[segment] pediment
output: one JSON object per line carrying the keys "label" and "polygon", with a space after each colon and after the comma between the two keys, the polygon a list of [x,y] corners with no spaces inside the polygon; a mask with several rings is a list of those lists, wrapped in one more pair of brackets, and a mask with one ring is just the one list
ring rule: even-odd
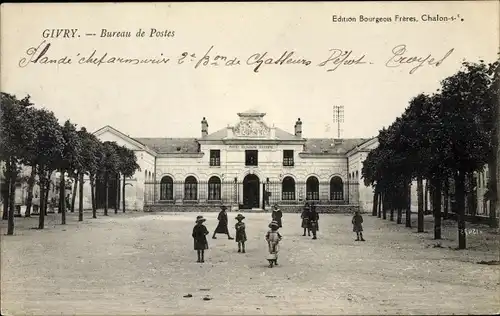
{"label": "pediment", "polygon": [[145,146],[133,139],[113,128],[109,126],[107,126],[93,133],[99,140],[103,142],[107,141],[112,142],[116,142],[119,146],[123,146],[131,150],[145,150]]}
{"label": "pediment", "polygon": [[269,138],[271,135],[271,129],[264,122],[261,117],[242,117],[240,121],[235,125],[233,130],[235,137],[241,137],[248,138],[246,137],[255,138]]}

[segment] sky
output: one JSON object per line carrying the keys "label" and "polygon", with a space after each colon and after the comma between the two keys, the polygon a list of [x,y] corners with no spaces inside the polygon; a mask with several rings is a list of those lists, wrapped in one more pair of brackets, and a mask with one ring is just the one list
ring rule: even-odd
{"label": "sky", "polygon": [[[93,132],[107,124],[133,137],[201,137],[201,119],[206,116],[210,133],[238,122],[237,113],[253,109],[266,113],[265,122],[293,133],[295,121],[300,117],[303,122],[303,138],[337,137],[337,126],[333,121],[333,106],[338,105],[345,107],[341,138],[375,137],[381,128],[392,123],[404,110],[411,98],[421,93],[433,93],[439,86],[439,81],[459,70],[462,61],[495,60],[499,51],[499,1],[443,2],[246,3],[204,3],[38,4],[3,4],[1,12],[1,90],[22,97],[29,94],[36,107],[50,109],[62,123],[67,119]],[[136,59],[169,58],[168,62],[160,64],[145,63],[99,64],[85,63],[95,50],[94,57]],[[341,64],[333,71],[326,71],[334,66],[332,59],[325,66],[318,66],[338,51],[352,51],[347,60],[360,60],[349,65]],[[255,73],[255,59],[266,52],[265,58],[279,59],[281,55],[294,52],[290,59],[298,63],[264,64]],[[226,60],[240,61],[239,65],[203,66],[202,56],[213,46],[209,54],[212,63],[216,55],[226,56]],[[427,62],[410,73],[420,62],[402,64],[395,61],[398,56],[426,58],[430,55],[435,59],[432,66]],[[101,37],[103,31],[130,32],[131,37]],[[361,22],[360,16],[390,18],[391,22]],[[447,22],[424,21],[423,15],[453,18]],[[184,51],[195,55],[194,61],[177,62]],[[400,17],[415,17],[416,22],[396,22],[396,15]],[[66,35],[53,29],[77,29],[66,33],[70,38],[50,37]],[[45,59],[59,61],[66,56],[66,64],[42,63]],[[395,57],[393,51],[405,44],[406,52]],[[39,55],[48,43],[49,48],[37,63],[31,62]],[[339,22],[339,17],[356,17],[356,22]],[[139,30],[144,31],[144,37],[136,36]],[[150,38],[152,28],[157,32]]]}

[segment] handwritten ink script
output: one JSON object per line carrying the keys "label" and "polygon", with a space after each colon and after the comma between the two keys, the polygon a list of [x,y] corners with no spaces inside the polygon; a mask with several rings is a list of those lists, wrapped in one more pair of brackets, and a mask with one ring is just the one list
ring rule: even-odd
{"label": "handwritten ink script", "polygon": [[[316,60],[303,56],[295,50],[287,50],[272,53],[264,50],[250,53],[245,56],[239,56],[217,53],[213,45],[203,53],[185,51],[178,54],[159,53],[159,55],[152,57],[141,57],[116,54],[95,49],[91,51],[77,53],[72,56],[65,54],[57,54],[54,48],[56,44],[43,40],[39,45],[30,47],[25,52],[23,57],[19,61],[18,66],[23,68],[34,65],[93,65],[97,66],[122,64],[131,65],[189,65],[196,69],[210,67],[235,67],[248,66],[253,72],[258,73],[269,67],[314,67],[322,69],[328,72],[334,72],[341,68],[368,67],[379,64],[389,68],[402,68],[408,70],[409,74],[413,74],[418,70],[425,67],[439,67],[454,51],[454,47],[440,54],[428,53],[420,55],[409,52],[409,48],[404,44],[398,44],[388,51],[386,56],[368,56],[368,54],[347,49],[337,48],[326,49],[323,57]],[[53,36],[77,36],[73,29],[67,32],[63,31],[54,33]]]}

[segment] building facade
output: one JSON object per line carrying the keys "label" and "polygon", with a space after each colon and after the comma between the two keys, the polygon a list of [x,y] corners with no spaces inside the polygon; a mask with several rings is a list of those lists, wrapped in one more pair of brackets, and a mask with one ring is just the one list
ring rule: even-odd
{"label": "building facade", "polygon": [[[223,203],[234,208],[253,209],[262,209],[274,203],[296,205],[309,201],[319,204],[344,205],[355,205],[367,210],[372,205],[372,189],[360,184],[362,163],[369,151],[378,145],[376,138],[366,139],[358,139],[304,138],[302,132],[302,123],[299,118],[295,124],[293,134],[269,124],[264,120],[265,114],[254,111],[239,113],[235,124],[209,134],[209,125],[204,117],[201,123],[201,133],[199,138],[132,138],[109,126],[100,129],[94,133],[102,141],[113,141],[135,151],[141,170],[136,172],[132,179],[127,179],[126,193],[125,197],[128,208],[143,209],[144,205],[168,204],[177,205],[213,205]],[[110,203],[116,201],[116,196],[112,196]]]}

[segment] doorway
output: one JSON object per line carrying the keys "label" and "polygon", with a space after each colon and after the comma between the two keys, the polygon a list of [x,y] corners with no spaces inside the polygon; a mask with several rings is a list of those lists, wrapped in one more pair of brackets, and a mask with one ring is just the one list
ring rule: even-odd
{"label": "doorway", "polygon": [[253,174],[249,174],[244,178],[243,183],[243,205],[245,209],[259,208],[260,186],[260,182],[257,176]]}

